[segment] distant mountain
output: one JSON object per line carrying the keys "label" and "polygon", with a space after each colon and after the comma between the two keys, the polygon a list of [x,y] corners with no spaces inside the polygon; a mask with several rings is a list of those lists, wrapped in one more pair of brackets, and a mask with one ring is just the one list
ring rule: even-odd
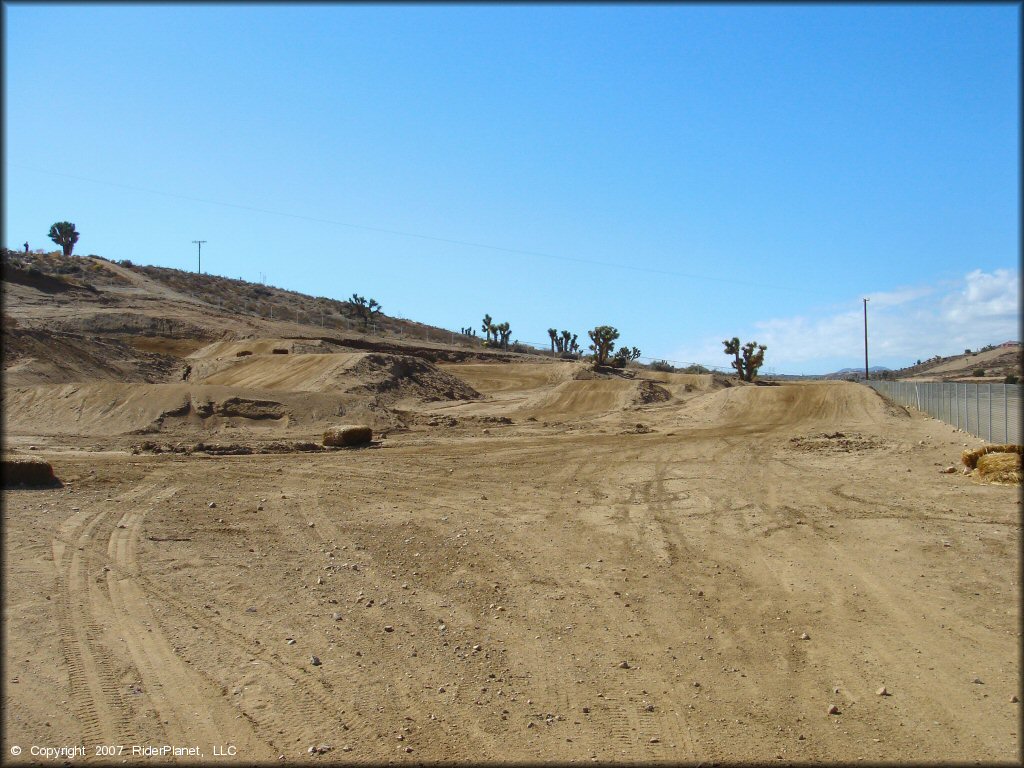
{"label": "distant mountain", "polygon": [[[831,379],[845,379],[852,375],[857,376],[862,376],[864,371],[863,367],[858,368],[844,368],[829,374],[824,375],[820,378]],[[879,373],[893,370],[884,366],[869,366],[869,373]]]}

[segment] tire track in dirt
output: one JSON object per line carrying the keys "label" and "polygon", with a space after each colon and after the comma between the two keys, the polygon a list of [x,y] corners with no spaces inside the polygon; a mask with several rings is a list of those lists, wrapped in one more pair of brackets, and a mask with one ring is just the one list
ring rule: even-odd
{"label": "tire track in dirt", "polygon": [[[53,541],[56,575],[56,623],[62,655],[68,668],[72,710],[82,729],[81,740],[89,749],[92,745],[133,743],[139,741],[129,715],[130,708],[122,692],[113,656],[103,641],[103,631],[96,618],[105,614],[95,610],[95,584],[90,584],[87,574],[92,561],[89,556],[96,530],[109,514],[106,510],[89,517],[88,513],[73,517],[60,526],[57,537]],[[66,544],[78,532],[70,557],[66,557]]]}
{"label": "tire track in dirt", "polygon": [[[689,559],[690,547],[672,514],[677,505],[688,498],[688,491],[669,491],[666,483],[671,481],[665,459],[646,450],[646,444],[623,445],[620,440],[589,440],[572,453],[571,483],[587,490],[593,501],[585,507],[570,505],[570,527],[580,528],[580,540],[590,539],[596,526],[605,540],[623,542],[620,560],[632,566],[589,577],[590,587],[570,586],[563,571],[552,576],[592,612],[561,616],[560,620],[596,627],[623,627],[623,611],[641,622],[640,634],[647,638],[674,632],[664,625],[664,617],[602,599],[613,591],[623,570],[634,575],[639,568],[670,568],[682,558]],[[581,712],[585,705],[590,711],[583,715],[588,730],[574,736],[573,743],[588,754],[607,760],[630,759],[697,759],[693,730],[682,716],[659,708],[646,711],[623,691],[613,695],[597,695],[610,680],[579,687],[567,684],[564,660],[539,652],[532,669],[535,684],[545,691],[559,691],[560,706],[567,712]],[[641,668],[626,672],[631,689],[670,690],[675,684],[670,672],[642,663]],[[617,631],[603,640],[592,634],[593,648],[604,663],[610,663],[617,653],[628,654]],[[619,484],[619,475],[608,467],[628,467],[630,475],[642,477]]]}
{"label": "tire track in dirt", "polygon": [[[483,676],[482,670],[458,670],[445,664],[439,649],[416,639],[437,630],[424,626],[424,616],[436,613],[439,606],[447,602],[446,596],[422,586],[413,595],[401,588],[394,573],[387,573],[385,562],[374,557],[368,562],[359,562],[361,585],[389,607],[387,620],[397,631],[394,636],[407,638],[406,642],[375,642],[369,638],[380,632],[383,620],[360,613],[348,616],[344,626],[348,633],[363,637],[373,644],[369,657],[386,669],[401,669],[405,674],[375,681],[364,673],[332,670],[332,677],[344,676],[341,687],[351,699],[358,717],[366,720],[366,727],[379,729],[376,734],[379,745],[387,744],[388,736],[379,731],[391,731],[392,738],[406,723],[399,718],[407,714],[419,716],[431,705],[424,692],[436,690],[438,681],[446,681],[446,697],[451,705],[465,706],[472,701],[495,708],[500,704],[495,701],[483,702],[468,679],[462,682],[462,674]],[[308,535],[315,537],[319,545],[334,545],[341,541],[352,542],[350,526],[340,523],[329,508],[329,500],[336,497],[331,488],[332,479],[323,479],[322,472],[300,473],[298,484],[290,485],[289,497],[305,497],[306,518],[315,524]],[[417,753],[430,748],[430,733],[445,729],[449,738],[463,743],[467,756],[489,760],[499,759],[505,753],[498,739],[486,724],[464,719],[454,727],[443,719],[430,718],[429,725],[420,724],[405,744],[416,745]],[[382,479],[380,469],[362,468],[360,478],[369,485]],[[447,640],[455,647],[471,645],[453,629]],[[407,643],[422,650],[415,662],[410,658]],[[358,538],[374,537],[371,526]],[[488,666],[498,669],[503,663],[493,659]],[[383,717],[382,703],[387,705],[388,717]],[[463,622],[473,621],[469,616],[462,616]],[[375,550],[385,543],[376,541]]]}
{"label": "tire track in dirt", "polygon": [[[724,602],[747,606],[742,612],[702,611],[703,645],[708,660],[725,665],[720,669],[704,669],[705,685],[697,689],[697,707],[711,690],[719,708],[767,734],[762,749],[770,750],[778,722],[793,722],[798,714],[791,700],[765,700],[758,675],[748,675],[754,668],[767,672],[771,678],[786,679],[806,668],[806,650],[779,633],[769,620],[785,614],[788,600],[773,595],[791,592],[778,573],[769,549],[762,543],[769,533],[795,526],[792,509],[779,505],[776,480],[780,469],[775,463],[761,465],[768,452],[764,441],[720,437],[717,442],[726,444],[714,452],[712,462],[752,467],[757,473],[757,480],[748,484],[761,490],[755,498],[720,496],[712,502],[719,508],[707,517],[707,526],[699,535],[719,562],[712,563],[705,589],[709,594],[700,601],[710,607]],[[724,734],[716,729],[704,733],[705,750],[709,744],[723,745]],[[706,558],[698,547],[690,557]],[[737,542],[745,543],[741,551],[734,548]]]}
{"label": "tire track in dirt", "polygon": [[[125,513],[110,535],[107,552],[112,567],[107,573],[106,581],[115,629],[123,633],[134,663],[140,674],[146,696],[159,714],[170,742],[177,744],[220,745],[227,738],[249,759],[271,759],[270,749],[262,748],[240,725],[232,708],[224,703],[218,692],[182,661],[163,633],[140,585],[137,546],[145,511],[134,510]],[[178,489],[172,486],[162,488],[149,499],[150,503],[160,502],[174,495]]]}
{"label": "tire track in dirt", "polygon": [[256,729],[256,736],[272,746],[279,755],[294,749],[294,745],[282,743],[281,737],[301,733],[300,741],[308,744],[323,743],[323,734],[337,734],[339,727],[350,734],[346,738],[356,741],[374,738],[367,730],[354,726],[351,718],[340,719],[336,716],[349,713],[339,708],[338,695],[331,683],[283,660],[276,652],[266,652],[253,644],[255,639],[236,632],[228,622],[212,619],[190,604],[168,592],[147,578],[146,589],[174,608],[178,613],[216,638],[220,647],[236,661],[240,658],[258,657],[258,685],[262,693],[260,699],[251,704],[244,701],[238,704],[242,714]]}
{"label": "tire track in dirt", "polygon": [[[145,592],[155,595],[171,607],[181,621],[216,641],[219,672],[208,671],[203,674],[226,689],[229,684],[245,691],[234,704],[254,730],[254,737],[273,747],[275,753],[293,757],[300,747],[304,758],[307,745],[325,743],[369,744],[378,740],[371,729],[381,698],[380,692],[375,690],[376,696],[357,695],[360,678],[356,676],[339,681],[339,665],[315,666],[286,659],[266,645],[268,632],[241,631],[238,624],[211,616],[200,608],[202,599],[191,600],[150,576],[143,574]],[[311,516],[306,497],[314,483],[315,471],[308,470],[276,487],[282,497],[301,505],[304,512],[293,521],[302,536],[308,535],[305,523],[319,518]],[[237,673],[224,673],[224,669],[244,667],[247,681],[239,686]],[[355,751],[346,754],[346,760],[366,759]]]}

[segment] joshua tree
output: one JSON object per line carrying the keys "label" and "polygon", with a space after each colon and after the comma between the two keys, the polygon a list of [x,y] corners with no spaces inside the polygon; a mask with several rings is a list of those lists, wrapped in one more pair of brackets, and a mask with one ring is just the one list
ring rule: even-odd
{"label": "joshua tree", "polygon": [[71,256],[73,248],[79,237],[79,233],[75,229],[75,224],[66,221],[54,223],[51,227],[49,233],[49,237],[56,243],[62,247],[64,256]]}
{"label": "joshua tree", "polygon": [[489,314],[485,314],[482,320],[482,329],[485,333],[487,342],[491,341],[492,336],[495,332],[495,328],[493,324],[493,319]]}
{"label": "joshua tree", "polygon": [[365,328],[368,324],[373,315],[382,313],[382,306],[374,299],[367,299],[354,293],[348,301],[353,307],[356,313],[363,321]]}
{"label": "joshua tree", "polygon": [[741,381],[752,382],[763,362],[766,345],[760,345],[755,341],[748,342],[741,347],[737,336],[730,340],[723,341],[725,354],[735,356],[731,364]]}
{"label": "joshua tree", "polygon": [[549,328],[547,332],[551,341],[551,351],[553,357],[555,353],[555,346],[558,333],[555,328]]}
{"label": "joshua tree", "polygon": [[579,351],[579,345],[577,339],[578,338],[576,334],[571,334],[571,340],[569,343],[569,347],[567,351],[574,354]]}
{"label": "joshua tree", "polygon": [[731,363],[732,367],[736,370],[740,380],[744,380],[743,371],[743,365],[740,356],[740,341],[738,337],[733,337],[732,339],[723,341],[725,355],[734,355],[735,359]]}
{"label": "joshua tree", "polygon": [[744,345],[743,351],[744,368],[747,382],[752,382],[757,375],[759,368],[763,365],[764,355],[767,348],[766,345],[759,345],[755,340]]}
{"label": "joshua tree", "polygon": [[495,340],[498,341],[503,348],[507,349],[509,340],[511,334],[510,325],[507,321],[494,326],[495,336]]}
{"label": "joshua tree", "polygon": [[588,332],[589,337],[593,343],[588,348],[594,352],[594,364],[595,368],[606,364],[609,356],[615,346],[614,342],[620,335],[617,329],[607,325],[599,326]]}
{"label": "joshua tree", "polygon": [[612,359],[612,364],[616,367],[624,367],[627,363],[640,357],[641,351],[635,347],[630,348],[623,346],[615,353]]}

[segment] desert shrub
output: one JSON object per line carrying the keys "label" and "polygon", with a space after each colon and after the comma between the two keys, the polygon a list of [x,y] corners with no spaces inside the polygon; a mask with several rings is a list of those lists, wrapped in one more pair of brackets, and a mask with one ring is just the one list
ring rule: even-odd
{"label": "desert shrub", "polygon": [[692,364],[680,370],[680,372],[688,374],[709,374],[713,372],[710,369],[700,364]]}
{"label": "desert shrub", "polygon": [[972,376],[977,377],[983,377],[985,374],[985,369],[981,368],[977,368],[979,369],[976,369],[972,372]]}
{"label": "desert shrub", "polygon": [[119,265],[130,268],[134,266],[133,262],[129,259],[125,259],[118,262]]}
{"label": "desert shrub", "polygon": [[655,371],[672,373],[675,372],[675,367],[666,361],[664,360],[655,360],[650,365],[651,370]]}
{"label": "desert shrub", "polygon": [[1019,377],[1014,374],[1008,374],[1005,378],[1005,382],[1003,383],[1010,384],[1019,384]]}

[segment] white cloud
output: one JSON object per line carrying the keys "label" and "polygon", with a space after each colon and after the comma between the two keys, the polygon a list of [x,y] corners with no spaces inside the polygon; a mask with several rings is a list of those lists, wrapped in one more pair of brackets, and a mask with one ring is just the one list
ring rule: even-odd
{"label": "white cloud", "polygon": [[948,323],[979,323],[990,324],[1008,321],[1015,322],[1019,316],[1019,283],[1016,275],[1005,269],[999,269],[989,275],[977,269],[971,272],[965,277],[966,286],[960,291],[943,298],[943,315]]}
{"label": "white cloud", "polygon": [[[1020,319],[1019,276],[1014,270],[998,269],[989,273],[977,269],[951,284],[915,286],[868,294],[868,323],[870,364],[900,367],[937,354],[948,355],[989,344],[1018,339]],[[743,339],[753,338],[768,346],[765,366],[781,373],[826,373],[845,367],[858,367],[863,364],[864,340],[862,297],[850,297],[850,310],[818,317],[794,316],[756,321]],[[680,359],[722,361],[721,340],[708,338],[694,346],[680,351]]]}

